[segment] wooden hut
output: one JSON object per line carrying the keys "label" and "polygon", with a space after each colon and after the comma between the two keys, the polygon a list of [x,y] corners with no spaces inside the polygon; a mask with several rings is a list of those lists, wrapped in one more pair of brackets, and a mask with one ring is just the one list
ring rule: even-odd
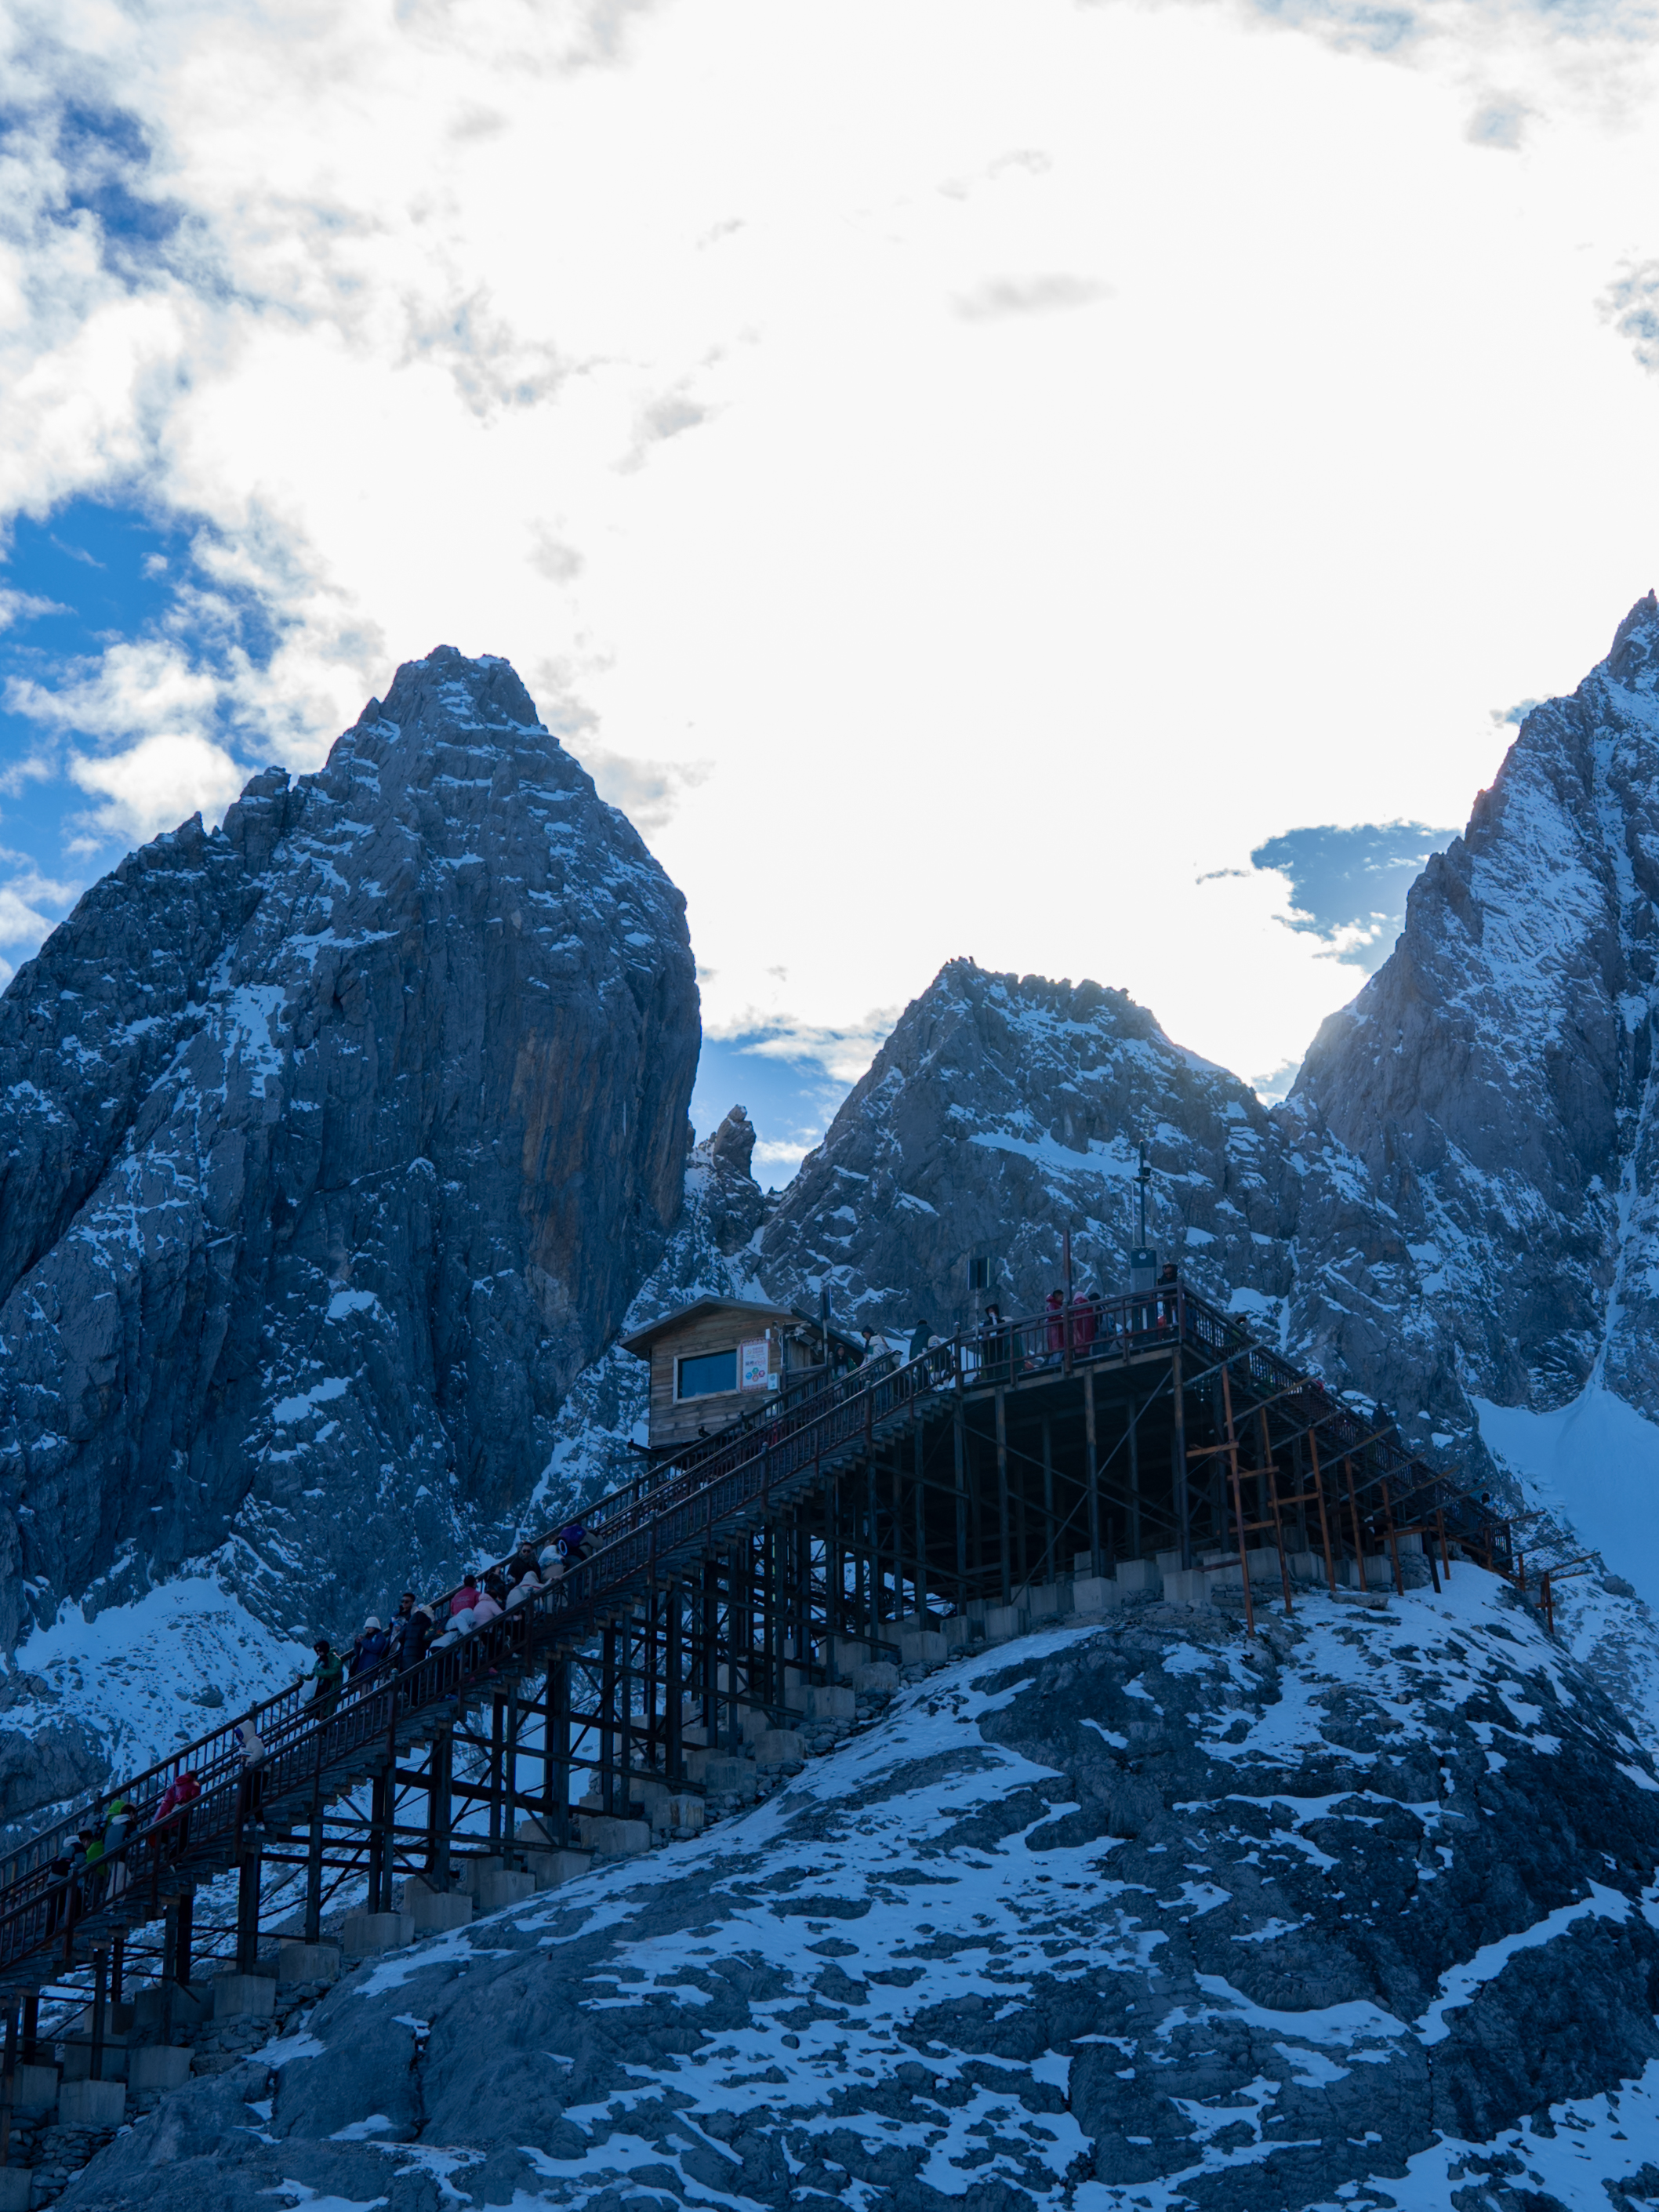
{"label": "wooden hut", "polygon": [[[711,1433],[751,1409],[780,1384],[786,1365],[785,1334],[797,1334],[803,1328],[799,1317],[773,1305],[708,1296],[671,1313],[623,1340],[624,1349],[650,1364],[649,1445],[653,1452],[674,1450],[706,1431]],[[793,1346],[791,1364],[801,1364],[800,1348]]]}

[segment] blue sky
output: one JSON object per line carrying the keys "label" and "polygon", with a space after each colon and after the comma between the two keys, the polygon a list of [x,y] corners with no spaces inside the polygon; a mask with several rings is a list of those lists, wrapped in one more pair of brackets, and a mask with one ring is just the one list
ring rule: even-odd
{"label": "blue sky", "polygon": [[9,903],[0,894],[0,961],[33,951],[41,919],[60,920],[75,890],[100,872],[114,841],[103,841],[102,854],[85,849],[86,830],[71,826],[71,818],[88,813],[87,796],[65,778],[62,741],[10,702],[22,685],[56,687],[68,670],[97,654],[110,637],[132,634],[162,615],[169,596],[159,577],[144,572],[147,557],[167,556],[160,534],[139,521],[83,501],[41,523],[21,517],[13,523],[1,586],[0,609],[8,617],[0,639],[0,880],[15,885]]}
{"label": "blue sky", "polygon": [[[238,779],[228,763],[249,772],[260,764],[257,735],[238,730],[233,702],[213,682],[234,657],[254,667],[270,657],[271,626],[259,598],[205,575],[197,556],[200,536],[179,520],[133,507],[76,496],[41,518],[13,518],[0,570],[0,957],[13,966],[39,942],[41,921],[61,919],[75,895],[142,837],[175,824],[200,793],[212,813],[222,811]],[[111,696],[110,672],[120,656],[182,655],[185,690],[163,688],[147,731],[125,702]],[[225,770],[201,777],[202,756],[210,743],[226,755]]]}
{"label": "blue sky", "polygon": [[307,771],[401,661],[443,642],[512,658],[550,724],[636,823],[687,897],[708,1033],[699,1126],[743,1100],[781,1174],[945,960],[1100,980],[1130,991],[1179,1040],[1272,1089],[1390,943],[1409,876],[1492,777],[1513,732],[1505,703],[1571,689],[1658,569],[1655,26],[1625,0],[1568,15],[1522,0],[1321,0],[1290,16],[1249,0],[1106,9],[1057,0],[804,1],[544,0],[525,9],[339,6],[305,21],[224,0],[40,20],[0,0],[0,961],[15,963],[99,869],[198,806],[210,820],[264,761]]}

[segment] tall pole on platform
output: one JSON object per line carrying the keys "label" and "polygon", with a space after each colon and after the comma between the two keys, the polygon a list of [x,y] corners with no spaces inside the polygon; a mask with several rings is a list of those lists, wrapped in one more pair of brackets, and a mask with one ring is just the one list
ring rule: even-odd
{"label": "tall pole on platform", "polygon": [[1069,1226],[1062,1233],[1063,1290],[1062,1368],[1068,1376],[1073,1370],[1073,1282],[1071,1231]]}

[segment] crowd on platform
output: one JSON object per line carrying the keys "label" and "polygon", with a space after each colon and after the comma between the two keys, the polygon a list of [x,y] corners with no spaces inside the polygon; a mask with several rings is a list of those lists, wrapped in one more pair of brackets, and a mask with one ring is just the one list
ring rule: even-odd
{"label": "crowd on platform", "polygon": [[[995,1302],[985,1306],[975,1343],[963,1346],[964,1361],[971,1366],[1003,1364],[1012,1360],[1026,1370],[1061,1364],[1069,1341],[1073,1355],[1085,1353],[1111,1328],[1119,1338],[1133,1334],[1129,1313],[1120,1307],[1114,1320],[1109,1320],[1107,1296],[1097,1288],[1075,1289],[1069,1301],[1061,1287],[1048,1291],[1042,1316],[1034,1321],[1009,1322]],[[1165,1263],[1148,1298],[1139,1327],[1163,1328],[1173,1324],[1180,1277],[1175,1262]],[[917,1322],[902,1356],[912,1362],[945,1343],[926,1320]],[[864,1328],[862,1367],[900,1352],[901,1348],[879,1330]]]}

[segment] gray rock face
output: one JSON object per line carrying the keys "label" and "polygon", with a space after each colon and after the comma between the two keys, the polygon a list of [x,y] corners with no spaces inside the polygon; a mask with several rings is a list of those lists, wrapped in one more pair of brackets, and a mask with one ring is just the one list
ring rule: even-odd
{"label": "gray rock face", "polygon": [[702,1185],[698,1196],[721,1255],[731,1257],[750,1242],[766,1212],[766,1200],[751,1175],[751,1163],[757,1133],[741,1105],[733,1108],[713,1134],[692,1152],[691,1165]]}
{"label": "gray rock face", "polygon": [[1659,893],[1659,604],[1651,593],[1626,617],[1609,656],[1572,695],[1533,710],[1462,838],[1431,863],[1412,892],[1398,949],[1348,1007],[1326,1022],[1307,1058],[1295,1095],[1364,1163],[1372,1187],[1416,1255],[1424,1298],[1455,1340],[1473,1388],[1502,1402],[1551,1407],[1575,1396],[1600,1358],[1607,1383],[1643,1410],[1659,1414],[1659,1210],[1652,1076]]}
{"label": "gray rock face", "polygon": [[311,778],[264,773],[210,836],[197,820],[131,856],[88,894],[0,1001],[0,1640],[103,1575],[110,1600],[235,1538],[222,1566],[256,1607],[325,1620],[383,1597],[410,1572],[442,1572],[478,1532],[507,1527],[545,1466],[560,1400],[613,1334],[678,1214],[699,1014],[682,900],[631,830],[547,731],[507,664],[441,650],[404,668]]}
{"label": "gray rock face", "polygon": [[9,1840],[12,1834],[27,1832],[29,1817],[76,1797],[96,1784],[106,1771],[105,1747],[84,1725],[72,1718],[26,1729],[0,1726],[0,1839]]}
{"label": "gray rock face", "polygon": [[[878,1326],[907,1329],[920,1315],[942,1328],[969,1324],[986,1296],[1009,1310],[1036,1310],[1057,1278],[1061,1229],[1073,1229],[1076,1279],[1127,1285],[1126,1256],[1138,1237],[1135,1139],[1149,1138],[1154,1170],[1149,1233],[1206,1285],[1254,1311],[1273,1314],[1290,1285],[1278,1177],[1267,1115],[1253,1092],[1229,1073],[1173,1045],[1147,1012],[1117,990],[991,974],[957,960],[913,1004],[783,1195],[760,1241],[762,1272],[776,1285],[830,1285],[838,1310]],[[977,1297],[969,1286],[969,1261],[989,1259],[994,1287]]]}
{"label": "gray rock face", "polygon": [[[626,1334],[702,1296],[759,1298],[765,1295],[753,1272],[752,1235],[769,1202],[748,1173],[755,1134],[741,1107],[734,1108],[714,1134],[684,1156],[684,1206],[654,1269],[637,1291],[620,1333]],[[614,1343],[581,1376],[561,1406],[554,1425],[554,1442],[533,1516],[548,1526],[638,1473],[648,1430],[648,1365]]]}
{"label": "gray rock face", "polygon": [[1150,1610],[1099,1631],[1064,1630],[940,1673],[745,1818],[646,1862],[616,1867],[360,1973],[319,2005],[297,2051],[184,2090],[106,2150],[63,2199],[66,2212],[254,2212],[282,2191],[407,2212],[433,2206],[434,2176],[477,2204],[870,2203],[918,2212],[951,2200],[991,2208],[1146,2200],[1228,2212],[1358,2201],[1419,2207],[1643,2201],[1659,2097],[1637,2079],[1658,2055],[1659,1942],[1645,1904],[1659,1852],[1659,1790],[1600,1696],[1489,1578],[1462,1568],[1442,1598],[1419,1594],[1379,1614],[1314,1601],[1248,1645],[1225,1620]]}

